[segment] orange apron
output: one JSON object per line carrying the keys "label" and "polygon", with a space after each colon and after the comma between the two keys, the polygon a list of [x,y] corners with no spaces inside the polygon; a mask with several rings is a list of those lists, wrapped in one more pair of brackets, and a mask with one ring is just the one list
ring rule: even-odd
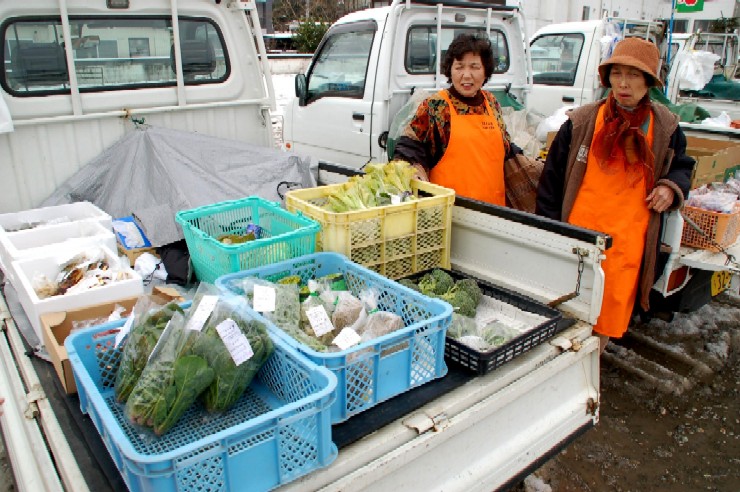
{"label": "orange apron", "polygon": [[445,187],[454,189],[458,195],[499,205],[505,206],[505,192],[503,168],[505,152],[501,130],[487,99],[484,98],[487,115],[458,115],[445,89],[439,93],[446,101],[450,108],[450,140],[442,158],[431,170],[430,181]]}
{"label": "orange apron", "polygon": [[[605,275],[605,281],[602,308],[593,331],[606,336],[620,338],[627,330],[637,293],[639,277],[650,213],[647,207],[643,170],[629,172],[623,167],[624,155],[619,148],[617,160],[608,173],[604,171],[589,150],[586,172],[568,221],[572,224],[607,233],[613,237],[613,245],[606,253],[606,258],[601,265]],[[651,115],[647,131],[647,144],[652,147],[653,133],[653,119]],[[603,105],[598,114],[594,134],[603,126]],[[639,178],[633,173],[639,172]]]}

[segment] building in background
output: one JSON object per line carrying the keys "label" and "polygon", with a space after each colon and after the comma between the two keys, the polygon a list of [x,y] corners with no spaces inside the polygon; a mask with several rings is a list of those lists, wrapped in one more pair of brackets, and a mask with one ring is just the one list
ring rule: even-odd
{"label": "building in background", "polygon": [[[671,19],[672,0],[522,0],[523,10],[527,19],[528,35],[532,35],[535,31],[543,26],[556,23],[598,19],[606,16],[642,20]],[[693,32],[700,28],[703,32],[709,30],[712,22],[722,18],[738,18],[740,14],[740,0],[689,0],[688,4],[697,1],[702,4],[700,11],[687,13],[678,11],[674,15],[674,32]]]}
{"label": "building in background", "polygon": [[[530,36],[539,28],[549,24],[565,22],[597,19],[605,16],[644,20],[669,19],[671,15],[672,0],[520,0],[476,0],[480,3],[489,3],[493,5],[515,5],[521,2],[527,21],[527,29]],[[693,32],[697,30],[708,31],[712,23],[720,18],[740,18],[740,0],[683,0],[689,3],[697,2],[701,4],[701,11],[687,13],[677,12],[674,16],[674,32]],[[255,0],[264,33],[275,33],[272,17],[273,4],[281,0]],[[346,13],[372,7],[390,6],[391,0],[340,0]],[[311,0],[306,0],[307,12],[310,8]],[[736,25],[740,24],[736,19]]]}

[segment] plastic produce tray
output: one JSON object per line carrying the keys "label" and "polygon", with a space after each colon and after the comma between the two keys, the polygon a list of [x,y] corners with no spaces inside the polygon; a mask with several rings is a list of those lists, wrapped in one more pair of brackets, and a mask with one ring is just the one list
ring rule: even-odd
{"label": "plastic produce tray", "polygon": [[344,351],[332,352],[318,352],[299,342],[268,321],[268,327],[282,339],[299,350],[315,363],[326,367],[337,376],[337,398],[331,409],[332,423],[341,422],[388,399],[446,374],[447,370],[444,360],[444,347],[446,331],[450,324],[452,312],[449,304],[422,295],[351,261],[337,253],[317,253],[251,270],[223,276],[215,283],[219,288],[243,296],[239,281],[246,277],[262,278],[273,282],[288,276],[297,275],[304,281],[335,273],[343,273],[349,290],[356,295],[365,288],[376,288],[378,292],[379,309],[395,313],[403,318],[405,327],[392,333],[364,342]]}
{"label": "plastic produce tray", "polygon": [[734,212],[729,214],[711,211],[689,206],[685,206],[682,213],[696,224],[704,233],[698,231],[691,225],[685,221],[682,236],[682,245],[705,249],[716,252],[733,244],[737,239],[740,232],[740,206],[735,206]]}
{"label": "plastic produce tray", "polygon": [[330,410],[337,379],[326,369],[312,363],[291,347],[273,336],[275,350],[236,405],[223,414],[208,414],[199,403],[195,404],[168,433],[158,437],[131,424],[125,416],[124,406],[116,402],[114,386],[121,350],[114,347],[115,335],[126,320],[122,320],[76,332],[68,337],[65,344],[74,372],[82,411],[90,416],[129,489],[133,491],[267,491],[333,462],[337,455],[337,448],[331,441]]}
{"label": "plastic produce tray", "polygon": [[[484,295],[488,296],[511,305],[522,310],[546,317],[546,321],[506,343],[487,352],[480,352],[450,337],[446,337],[445,350],[445,356],[446,360],[466,368],[478,375],[485,375],[507,362],[537,346],[565,328],[560,322],[562,315],[558,310],[549,307],[530,298],[487,282],[454,270],[443,269],[456,280],[471,278],[476,280]],[[415,282],[431,270],[421,272],[405,277]]]}
{"label": "plastic produce tray", "polygon": [[[213,283],[219,276],[315,252],[316,236],[321,226],[315,221],[305,216],[282,209],[277,203],[268,201],[256,196],[236,200],[222,202],[184,211],[179,211],[176,215],[176,221],[181,225],[195,271],[199,280]],[[244,229],[248,224],[258,225],[262,231],[259,239],[238,244],[224,244],[216,239],[221,235],[235,233]]]}
{"label": "plastic produce tray", "polygon": [[344,186],[339,184],[289,191],[285,196],[286,209],[300,211],[319,222],[322,228],[317,247],[317,251],[338,252],[354,261],[390,278],[398,278],[407,274],[437,266],[450,267],[451,224],[452,208],[455,197],[454,190],[418,180],[412,180],[412,192],[419,200],[356,211],[337,213],[322,208],[328,203],[328,197]]}

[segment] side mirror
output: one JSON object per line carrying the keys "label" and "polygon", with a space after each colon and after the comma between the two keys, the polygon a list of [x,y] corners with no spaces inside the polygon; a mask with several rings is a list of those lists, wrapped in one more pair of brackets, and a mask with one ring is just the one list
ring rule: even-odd
{"label": "side mirror", "polygon": [[307,80],[305,74],[297,74],[295,78],[295,94],[299,101],[299,106],[306,106],[307,90]]}

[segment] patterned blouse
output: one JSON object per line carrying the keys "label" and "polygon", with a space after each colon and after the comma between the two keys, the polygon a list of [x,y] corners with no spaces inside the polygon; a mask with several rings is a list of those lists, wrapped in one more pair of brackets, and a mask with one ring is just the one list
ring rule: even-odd
{"label": "patterned blouse", "polygon": [[[396,144],[393,158],[406,160],[410,162],[422,164],[427,170],[431,170],[441,159],[445,152],[450,139],[450,108],[446,101],[438,93],[429,97],[420,104],[415,115]],[[472,97],[465,97],[460,94],[451,86],[447,91],[458,115],[482,115],[486,113],[486,107],[484,103],[484,96],[488,101],[504,134],[504,144],[505,154],[507,158],[519,148],[512,146],[511,139],[506,128],[500,105],[493,94],[484,90]]]}

